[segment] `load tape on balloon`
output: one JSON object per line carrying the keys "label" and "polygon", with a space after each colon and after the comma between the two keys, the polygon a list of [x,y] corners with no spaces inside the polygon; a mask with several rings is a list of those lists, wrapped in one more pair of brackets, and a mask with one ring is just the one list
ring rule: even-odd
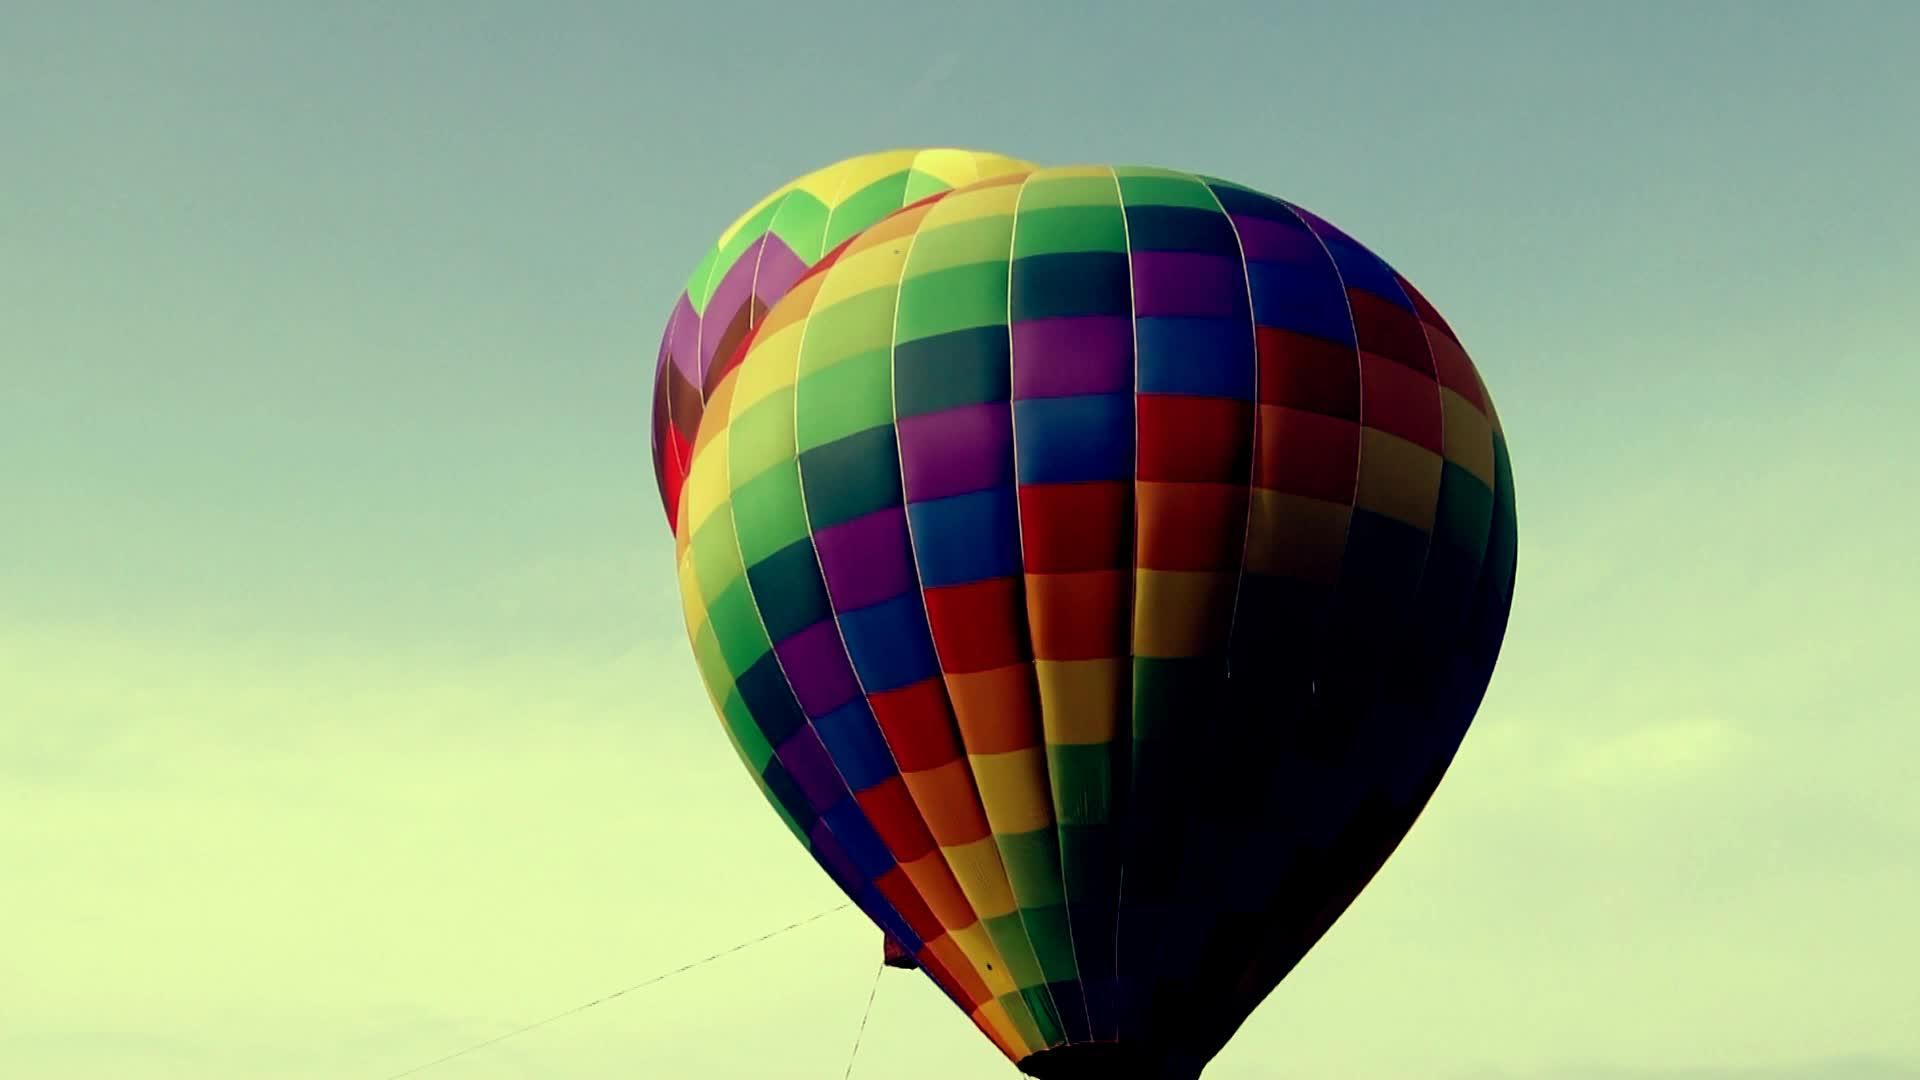
{"label": "load tape on balloon", "polygon": [[888,964],[917,967],[1024,1073],[1059,1080],[1192,1080],[1350,903],[1406,833],[1449,765],[1488,686],[1511,606],[1517,554],[1512,471],[1498,416],[1475,366],[1436,309],[1383,259],[1314,213],[1236,183],[1160,168],[1037,165],[994,154],[947,149],[879,153],[830,165],[780,188],[730,226],[695,270],[667,323],[654,386],[653,455],[697,665],[727,734],[766,799],[823,870],[885,934]]}

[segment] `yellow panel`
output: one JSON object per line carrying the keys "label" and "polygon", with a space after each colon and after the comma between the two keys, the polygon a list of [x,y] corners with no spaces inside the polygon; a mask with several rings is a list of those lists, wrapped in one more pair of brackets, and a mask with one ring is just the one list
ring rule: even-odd
{"label": "yellow panel", "polygon": [[926,230],[988,217],[1012,215],[1015,211],[1024,185],[1019,183],[1008,183],[980,187],[958,191],[929,206],[922,228]]}
{"label": "yellow panel", "polygon": [[845,255],[828,270],[814,302],[815,310],[827,308],[853,296],[879,289],[897,287],[906,260],[905,245],[896,248],[884,246]]}
{"label": "yellow panel", "polygon": [[1079,179],[1089,179],[1114,180],[1114,174],[1111,167],[1103,165],[1071,165],[1046,167],[1036,171],[1033,180]]}
{"label": "yellow panel", "polygon": [[1491,422],[1469,401],[1454,391],[1443,387],[1441,393],[1443,408],[1443,444],[1446,458],[1465,469],[1492,489],[1495,485],[1495,459],[1493,447]]}
{"label": "yellow panel", "polygon": [[912,166],[915,170],[936,178],[952,187],[959,188],[980,179],[1019,170],[1026,164],[1001,155],[951,148],[935,148],[920,151],[913,160]]}
{"label": "yellow panel", "polygon": [[1249,539],[1246,568],[1249,573],[1283,577],[1330,586],[1337,582],[1350,521],[1350,509],[1346,506],[1263,488],[1254,488],[1251,493]]}
{"label": "yellow panel", "polygon": [[791,186],[796,190],[805,192],[830,208],[836,204],[842,190],[844,178],[848,172],[849,161],[839,161],[811,172],[794,181]]}
{"label": "yellow panel", "polygon": [[756,339],[736,370],[737,380],[729,421],[774,393],[793,386],[797,372],[799,353],[804,336],[802,323],[793,323],[785,326],[770,336]]}
{"label": "yellow panel", "polygon": [[678,569],[678,578],[684,617],[689,639],[696,638],[706,619],[706,608],[702,599],[692,558],[688,556],[681,559]]}
{"label": "yellow panel", "polygon": [[844,163],[840,176],[840,187],[829,205],[836,206],[843,200],[884,178],[911,168],[919,151],[909,149],[886,151],[854,158]]}
{"label": "yellow panel", "polygon": [[1070,661],[1035,660],[1042,705],[1045,740],[1050,744],[1092,745],[1112,742],[1121,731],[1121,718],[1130,699],[1131,664],[1123,658]]}
{"label": "yellow panel", "polygon": [[1140,570],[1136,572],[1136,607],[1133,627],[1135,655],[1148,658],[1173,658],[1196,657],[1225,651],[1239,573]]}
{"label": "yellow panel", "polygon": [[1403,438],[1373,428],[1363,428],[1356,506],[1390,517],[1426,531],[1431,531],[1437,506],[1440,477],[1443,463],[1439,456]]}
{"label": "yellow panel", "polygon": [[1028,1045],[1019,1035],[999,1000],[990,1000],[981,1004],[972,1017],[975,1022],[1007,1057],[1017,1061],[1040,1049]]}
{"label": "yellow panel", "polygon": [[1044,750],[1037,747],[1003,753],[974,755],[969,760],[990,827],[997,834],[1015,834],[1031,832],[1052,824],[1051,789]]}
{"label": "yellow panel", "polygon": [[985,919],[1013,913],[1016,906],[993,836],[988,836],[971,843],[942,848],[943,853],[976,914]]}
{"label": "yellow panel", "polygon": [[[696,452],[683,489],[682,502],[683,527],[691,537],[729,496],[728,440],[708,440],[703,432],[704,448]],[[724,424],[715,424],[714,428],[723,428]]]}
{"label": "yellow panel", "polygon": [[944,928],[956,934],[962,929],[976,923],[977,918],[954,879],[943,855],[935,849],[917,859],[899,864],[902,870]]}
{"label": "yellow panel", "polygon": [[974,965],[991,992],[997,996],[1017,990],[1005,963],[980,922],[976,921],[963,930],[951,932],[955,942]]}

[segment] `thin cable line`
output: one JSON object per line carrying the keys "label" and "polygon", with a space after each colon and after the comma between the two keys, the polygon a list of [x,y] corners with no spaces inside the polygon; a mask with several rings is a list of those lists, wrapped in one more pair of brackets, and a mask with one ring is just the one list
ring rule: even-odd
{"label": "thin cable line", "polygon": [[877,969],[865,1010],[863,1013],[843,1079],[848,1080],[851,1076],[858,1053],[877,993],[878,987],[886,969],[884,958]]}
{"label": "thin cable line", "polygon": [[603,996],[594,1000],[475,1044],[399,1073],[390,1075],[386,1080],[400,1080],[587,1010],[630,993],[653,985],[805,926],[853,906],[850,901],[783,927]]}

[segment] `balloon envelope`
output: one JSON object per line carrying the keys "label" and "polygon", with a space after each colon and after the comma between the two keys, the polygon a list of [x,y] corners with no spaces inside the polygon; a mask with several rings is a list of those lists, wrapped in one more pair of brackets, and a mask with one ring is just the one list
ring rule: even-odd
{"label": "balloon envelope", "polygon": [[[699,353],[700,403],[655,413],[688,627],[702,676],[731,739],[770,802],[827,873],[1008,1057],[1035,1077],[1193,1078],[1344,909],[1404,835],[1453,757],[1490,679],[1512,599],[1516,544],[1512,473],[1498,418],[1480,377],[1448,325],[1402,275],[1337,228],[1293,204],[1217,179],[1152,168],[1004,165],[999,172],[875,218],[798,273],[716,362]],[[686,365],[678,351],[661,363],[669,383]]]}

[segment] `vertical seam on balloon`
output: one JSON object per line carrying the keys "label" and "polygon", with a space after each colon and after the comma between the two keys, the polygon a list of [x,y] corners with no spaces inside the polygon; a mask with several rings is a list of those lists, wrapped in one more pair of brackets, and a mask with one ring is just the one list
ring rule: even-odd
{"label": "vertical seam on balloon", "polygon": [[[889,336],[889,361],[888,372],[892,421],[896,443],[896,467],[899,480],[902,518],[907,534],[909,553],[909,567],[913,577],[912,592],[920,600],[923,618],[926,622],[931,641],[931,617],[925,601],[925,586],[920,570],[905,481],[905,463],[898,432],[897,367],[898,322],[901,290],[914,245],[925,222],[924,217],[907,238],[908,247],[902,258],[900,278],[896,285],[893,321]],[[1000,864],[1000,875],[1014,901],[1016,914],[1026,939],[1028,950],[1034,954],[1035,968],[1039,969],[1038,951],[1035,947],[1032,928],[1027,919],[1025,907],[1013,885],[1013,876],[1008,869],[1000,838],[986,815],[985,800],[973,771],[970,751],[960,730],[946,679],[946,674],[935,645],[935,662],[939,670],[939,685],[949,713],[955,717],[953,736],[961,751],[961,759],[975,803],[988,827],[988,838],[992,840],[996,858]],[[1042,970],[1040,984],[1053,1004],[1056,1017],[1060,1009]]]}
{"label": "vertical seam on balloon", "polygon": [[[1114,979],[1116,995],[1124,1000],[1124,978],[1121,969],[1121,926],[1126,906],[1125,881],[1130,842],[1126,837],[1133,832],[1136,809],[1131,790],[1137,778],[1133,763],[1137,685],[1137,667],[1134,654],[1139,582],[1139,340],[1137,292],[1132,261],[1133,253],[1125,192],[1116,168],[1106,167],[1113,182],[1121,225],[1128,278],[1129,305],[1128,324],[1133,346],[1133,376],[1130,397],[1133,430],[1132,435],[1133,468],[1129,480],[1128,514],[1132,557],[1127,573],[1128,595],[1126,675],[1127,697],[1121,718],[1125,723],[1128,770],[1128,797],[1121,829],[1114,839],[1119,861],[1114,918]],[[1123,1001],[1116,1001],[1115,1028],[1116,1042],[1124,1042],[1127,1011]]]}
{"label": "vertical seam on balloon", "polygon": [[1253,299],[1248,261],[1243,240],[1236,224],[1212,186],[1199,176],[1191,176],[1208,193],[1234,237],[1242,272],[1242,281],[1247,303],[1247,316],[1253,380],[1250,408],[1248,467],[1246,482],[1248,497],[1242,536],[1242,549],[1234,587],[1226,639],[1226,677],[1230,681],[1232,677],[1233,644],[1240,608],[1241,593],[1247,573],[1252,529],[1254,480],[1259,460],[1260,402],[1260,366],[1257,329],[1258,323],[1253,311]]}
{"label": "vertical seam on balloon", "polygon": [[[820,555],[811,516],[811,509],[805,491],[804,471],[798,439],[800,407],[799,389],[802,376],[799,367],[804,357],[804,343],[816,308],[814,302],[818,293],[814,298],[810,298],[799,329],[795,352],[795,373],[793,383],[793,421],[794,445],[793,452],[796,480],[800,488],[800,505],[808,536],[808,543],[814,554],[816,567],[821,576],[822,586],[826,589],[826,569]],[[907,791],[908,800],[921,820],[921,826],[931,842],[934,851],[939,852],[942,865],[954,880],[956,892],[967,905],[967,911],[974,916],[974,925],[982,926],[982,937],[986,939],[987,946],[1005,965],[1005,960],[985,930],[984,921],[974,907],[971,899],[960,886],[946,853],[933,834],[930,824],[911,791]],[[841,625],[838,611],[834,610],[829,592],[829,617],[832,621],[857,692],[864,701],[871,701],[863,678],[854,662]],[[822,232],[822,245],[824,250],[827,237],[831,236],[831,220],[840,198],[840,191],[846,181],[844,173],[834,188],[833,199]],[[879,729],[876,717],[876,731],[894,766],[894,775],[900,777],[904,788],[904,774],[883,729]],[[829,267],[821,283],[822,288],[834,271],[834,267]],[[909,879],[908,883],[918,892],[918,887]],[[1020,1037],[1020,1033],[1016,1030],[1011,1035]],[[904,274],[905,264],[903,259],[902,270]],[[896,311],[898,302],[896,290]]]}
{"label": "vertical seam on balloon", "polygon": [[[805,491],[804,472],[798,440],[800,398],[799,393],[800,373],[798,369],[804,354],[804,341],[816,308],[810,300],[802,320],[796,347],[794,389],[794,456],[796,476],[800,484],[800,505],[809,536],[809,543],[812,548],[824,589],[826,582],[826,570],[817,546],[813,539],[814,531],[809,502]],[[974,925],[980,926],[986,945],[1005,967],[1006,962],[997,945],[986,931],[984,920],[974,906],[971,898],[959,883],[958,876],[944,848],[934,836],[924,811],[919,805],[918,799],[908,790],[908,800],[921,820],[922,827],[932,841],[933,849],[940,854],[941,864],[954,880],[955,890],[967,904],[968,910],[974,917]],[[871,701],[865,682],[854,662],[841,625],[838,611],[832,609],[831,597],[829,593],[829,616],[833,621],[836,635],[840,641],[842,653],[846,656],[850,673],[854,680],[857,691],[864,701]],[[831,220],[840,198],[840,189],[847,183],[844,172],[834,189],[833,202],[829,209],[822,232],[822,248],[831,234]],[[905,788],[905,775],[883,729],[879,729],[876,717],[876,732],[894,764],[895,775],[900,777]],[[831,275],[833,268],[827,270],[827,276]],[[904,260],[901,268],[904,273]],[[898,302],[896,293],[896,312]],[[890,381],[893,374],[889,371]],[[1023,999],[1021,1005],[1026,1007]]]}
{"label": "vertical seam on balloon", "polygon": [[[1038,689],[1037,662],[1032,645],[1030,614],[1027,627],[1026,689],[1034,706],[1034,715],[1040,727],[1038,749],[1049,813],[1055,868],[1060,881],[1062,918],[1066,925],[1075,981],[1082,987],[1081,1005],[1090,1038],[1093,1030],[1073,925],[1066,871],[1064,837],[1055,802],[1056,789],[1045,725],[1045,706]],[[1031,173],[1020,181],[1010,213],[1007,267],[1006,327],[1008,343],[1008,419],[1016,534],[1020,565],[1015,577],[1021,596],[1020,611],[1027,611],[1024,521],[1019,497],[1020,483],[1016,399],[1016,367],[1013,308],[1013,277],[1018,247],[1018,224],[1021,201],[1035,174]]]}
{"label": "vertical seam on balloon", "polygon": [[[734,462],[732,450],[733,421],[741,403],[737,393],[728,398],[728,415],[724,418],[725,430],[715,432],[714,438],[725,437],[728,441],[725,461],[727,472],[725,479],[727,495],[727,510],[736,556],[741,568],[741,581],[748,594],[755,601],[751,605],[755,619],[768,643],[767,653],[780,671],[790,698],[798,715],[802,718],[805,728],[813,733],[815,738],[821,740],[823,755],[839,780],[840,791],[835,794],[848,800],[855,800],[855,793],[840,764],[831,753],[825,751],[825,741],[820,735],[813,718],[807,715],[801,706],[793,686],[793,680],[777,650],[758,602],[758,598],[753,586],[740,537],[738,521],[732,502],[732,469]],[[885,910],[891,911],[902,926],[913,929],[906,917],[880,890],[876,880],[860,882],[869,890],[877,903],[883,906]],[[760,256],[764,254],[764,242],[756,256],[754,278],[749,291],[748,308],[751,312],[753,289],[757,287],[757,279]],[[818,821],[828,834],[837,836],[838,832],[822,811]],[[799,466],[799,456],[797,418],[796,410],[794,457],[797,479]],[[794,384],[796,400],[799,377],[798,368],[800,356],[796,350]],[[896,854],[889,847],[886,852],[896,868],[900,865]],[[780,200],[780,207],[784,207],[787,198],[792,197],[790,192]],[[864,875],[857,863],[853,863],[854,873]],[[857,903],[861,897],[850,892],[849,898]],[[804,318],[800,334],[804,338],[806,320]],[[922,971],[931,979],[933,974],[923,967]],[[750,343],[752,338],[751,329],[744,343]],[[772,747],[774,755],[778,759],[778,747]],[[807,318],[811,317],[812,307],[809,303]],[[849,846],[843,838],[842,843],[843,848]],[[779,211],[778,206],[773,214],[777,218]],[[802,491],[802,503],[804,512],[804,491]],[[808,843],[806,847],[811,849],[812,845]],[[736,385],[739,376],[735,375]],[[906,879],[903,871],[902,878]]]}
{"label": "vertical seam on balloon", "polygon": [[[1353,514],[1357,512],[1357,500],[1364,463],[1365,397],[1363,367],[1359,345],[1357,324],[1347,292],[1347,284],[1338,264],[1326,242],[1312,226],[1298,207],[1285,200],[1275,199],[1276,203],[1293,216],[1326,256],[1328,267],[1339,284],[1342,304],[1348,312],[1350,332],[1352,336],[1356,393],[1355,441],[1356,451],[1353,486],[1349,498],[1348,519],[1341,550],[1341,562],[1334,577],[1331,599],[1336,604],[1340,594],[1340,581],[1346,569],[1348,546],[1351,540]],[[1257,970],[1261,960],[1258,943],[1242,972],[1241,979]],[[1318,678],[1324,667],[1325,657],[1315,658],[1313,698],[1318,699]],[[1240,994],[1230,987],[1223,992],[1224,1001],[1234,1001]]]}

